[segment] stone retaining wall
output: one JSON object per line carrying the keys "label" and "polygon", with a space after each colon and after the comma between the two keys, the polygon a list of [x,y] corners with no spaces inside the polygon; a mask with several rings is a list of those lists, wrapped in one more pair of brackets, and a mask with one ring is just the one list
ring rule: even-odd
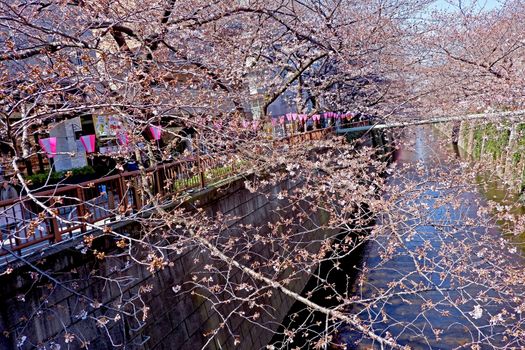
{"label": "stone retaining wall", "polygon": [[[77,242],[70,242],[68,246],[48,252],[45,257],[34,256],[26,261],[42,271],[53,271],[53,280],[44,277],[26,264],[21,264],[11,274],[4,273],[0,278],[2,286],[0,302],[0,349],[78,349],[82,348],[97,349],[200,349],[206,340],[203,334],[216,327],[221,321],[218,316],[204,299],[195,295],[175,293],[172,288],[188,279],[193,271],[198,270],[204,262],[194,263],[197,252],[189,250],[182,255],[173,254],[168,258],[173,264],[154,274],[150,273],[145,267],[132,263],[125,257],[98,260],[92,253],[84,254],[74,245],[81,242],[80,237]],[[265,196],[251,193],[244,188],[243,180],[238,180],[220,187],[201,192],[193,197],[211,216],[219,212],[238,217],[228,225],[234,231],[241,223],[263,226],[275,219],[274,215],[279,203],[275,198],[279,191],[290,188],[292,184],[286,182],[272,188],[273,195],[269,199]],[[272,338],[271,332],[233,318],[228,321],[234,334],[238,335],[241,342],[235,349],[262,349]],[[293,304],[293,300],[276,292],[269,301],[275,310],[273,317],[264,317],[261,321],[274,330]],[[234,337],[224,334],[208,345],[207,349],[234,349]],[[94,247],[101,251],[118,253],[114,238],[102,237],[95,241]],[[308,281],[305,276],[299,276],[289,287],[299,293]],[[107,308],[122,309],[130,312],[135,309],[136,317],[124,317],[120,319],[111,319],[118,313]],[[131,224],[118,230],[133,235],[138,228]],[[101,327],[97,326],[96,318],[106,314],[107,323]],[[311,219],[317,223],[323,221],[322,214],[317,214]],[[124,278],[119,286],[110,280]],[[74,339],[68,343],[66,337],[73,333]],[[143,322],[145,306],[148,316]],[[59,280],[64,286],[57,286]],[[323,232],[313,232],[315,236]]]}

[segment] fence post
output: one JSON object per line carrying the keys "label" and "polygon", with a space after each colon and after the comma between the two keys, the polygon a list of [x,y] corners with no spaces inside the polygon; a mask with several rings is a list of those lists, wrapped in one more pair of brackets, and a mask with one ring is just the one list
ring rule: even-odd
{"label": "fence post", "polygon": [[197,155],[197,163],[200,181],[200,187],[203,188],[205,187],[205,175],[204,170],[201,163],[200,150],[200,137],[199,133],[196,133],[196,138],[197,152],[196,157]]}
{"label": "fence post", "polygon": [[79,201],[79,204],[77,205],[78,217],[82,223],[81,227],[81,231],[82,233],[86,232],[86,228],[85,221],[89,219],[85,217],[86,213],[86,210],[84,202],[85,202],[84,198],[85,199],[84,195],[83,190],[81,187],[77,187],[76,192],[77,197]]}
{"label": "fence post", "polygon": [[59,209],[54,207],[55,203],[55,199],[52,199],[52,209],[51,209],[54,214],[51,218],[51,226],[53,233],[53,239],[52,239],[54,243],[61,242],[62,238],[58,224],[57,219],[58,214],[59,216]]}
{"label": "fence post", "polygon": [[162,165],[158,167],[157,167],[153,170],[154,174],[153,181],[156,182],[153,187],[155,189],[156,187],[157,193],[155,194],[159,194],[162,196],[164,195],[163,182],[163,180],[164,176],[160,174],[163,165]]}
{"label": "fence post", "polygon": [[122,206],[122,215],[127,215],[128,201],[128,197],[127,192],[125,189],[125,182],[122,173],[120,173],[119,176],[118,181],[118,185],[117,189],[119,197],[121,203],[119,206],[119,212],[120,210],[120,206]]}

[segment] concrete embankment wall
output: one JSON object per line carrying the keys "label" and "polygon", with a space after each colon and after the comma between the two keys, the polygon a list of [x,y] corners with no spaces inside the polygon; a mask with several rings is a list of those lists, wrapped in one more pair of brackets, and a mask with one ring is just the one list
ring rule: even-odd
{"label": "concrete embankment wall", "polygon": [[[201,297],[187,293],[175,293],[172,288],[185,282],[206,263],[199,252],[191,250],[178,255],[174,250],[168,257],[171,265],[153,274],[146,267],[134,263],[125,255],[98,259],[91,251],[84,255],[78,246],[82,239],[52,248],[43,255],[30,257],[27,262],[13,265],[14,271],[0,275],[0,331],[0,349],[83,349],[200,349],[207,339],[203,335],[223,322],[208,302]],[[243,180],[237,180],[219,188],[211,189],[198,195],[199,204],[210,216],[220,213],[238,218],[229,223],[230,230],[239,230],[242,224],[250,224],[256,227],[263,227],[269,222],[275,222],[276,211],[281,204],[276,198],[279,192],[291,188],[292,184],[285,182],[271,188],[269,197],[245,190]],[[235,317],[226,321],[233,334],[237,335],[241,342],[235,349],[262,349],[272,338],[272,333]],[[268,303],[273,307],[272,317],[261,313],[261,322],[274,330],[293,304],[293,300],[275,291]],[[115,238],[105,236],[95,240],[93,247],[109,256],[124,252],[116,244]],[[226,332],[209,344],[206,349],[234,349],[234,337]],[[300,292],[307,282],[306,276],[297,276],[289,286],[293,290]],[[139,231],[138,225],[129,225],[120,229],[123,234],[137,235]],[[313,224],[326,220],[321,212],[311,218]],[[136,316],[116,316],[123,310]],[[261,248],[260,254],[269,254],[269,247]],[[226,314],[231,306],[225,305],[221,312]],[[326,233],[314,231],[310,235],[325,235]],[[233,279],[241,278],[238,270]],[[49,271],[50,278],[43,276]]]}
{"label": "concrete embankment wall", "polygon": [[508,123],[502,122],[497,124],[483,121],[465,121],[458,123],[446,123],[435,125],[447,137],[455,138],[460,148],[465,155],[474,160],[483,162],[502,179],[509,183],[515,190],[520,190],[524,184],[525,176],[525,123]]}

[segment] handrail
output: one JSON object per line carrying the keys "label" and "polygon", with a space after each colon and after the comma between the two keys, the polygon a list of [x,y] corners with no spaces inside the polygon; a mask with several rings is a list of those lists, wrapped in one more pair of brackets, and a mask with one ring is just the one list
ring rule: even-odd
{"label": "handrail", "polygon": [[[206,187],[206,182],[217,181],[241,172],[238,162],[225,151],[211,154],[197,155],[165,164],[161,164],[141,170],[129,171],[75,184],[56,184],[53,189],[36,192],[32,194],[35,198],[45,200],[55,212],[57,216],[47,215],[30,197],[26,196],[0,202],[0,247],[9,249],[0,249],[0,256],[7,254],[7,250],[22,253],[22,249],[47,241],[51,244],[61,241],[65,235],[70,237],[86,232],[87,224],[93,224],[113,218],[117,215],[125,216],[145,208],[147,204],[144,188],[149,188],[152,192],[162,198],[189,189]],[[276,142],[293,143],[297,141],[317,140],[332,132],[333,128],[325,128],[291,135]],[[56,216],[63,217],[69,220],[59,220]],[[67,224],[63,222],[69,222],[74,224]]]}
{"label": "handrail", "polygon": [[[141,174],[141,170],[136,170],[132,171],[125,171],[118,174],[105,176],[102,178],[84,181],[76,184],[53,184],[55,185],[53,189],[46,190],[33,193],[34,197],[45,197],[56,194],[57,190],[64,191],[75,189],[82,187],[88,187],[119,178],[132,176]],[[177,165],[197,160],[195,157],[188,157],[188,158],[165,164],[160,164],[153,167],[145,168],[144,172],[151,172],[159,169],[163,169]],[[15,199],[0,201],[0,208],[29,199],[26,196]]]}

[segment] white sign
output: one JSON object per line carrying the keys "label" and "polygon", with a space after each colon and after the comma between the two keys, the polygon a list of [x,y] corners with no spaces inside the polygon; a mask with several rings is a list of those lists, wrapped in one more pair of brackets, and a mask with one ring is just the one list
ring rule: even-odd
{"label": "white sign", "polygon": [[111,154],[118,153],[119,151],[119,147],[117,146],[102,146],[100,147],[99,148],[99,153],[102,154]]}
{"label": "white sign", "polygon": [[112,116],[94,116],[93,119],[95,130],[96,135],[99,137],[115,137],[120,129],[123,127],[118,117]]}

